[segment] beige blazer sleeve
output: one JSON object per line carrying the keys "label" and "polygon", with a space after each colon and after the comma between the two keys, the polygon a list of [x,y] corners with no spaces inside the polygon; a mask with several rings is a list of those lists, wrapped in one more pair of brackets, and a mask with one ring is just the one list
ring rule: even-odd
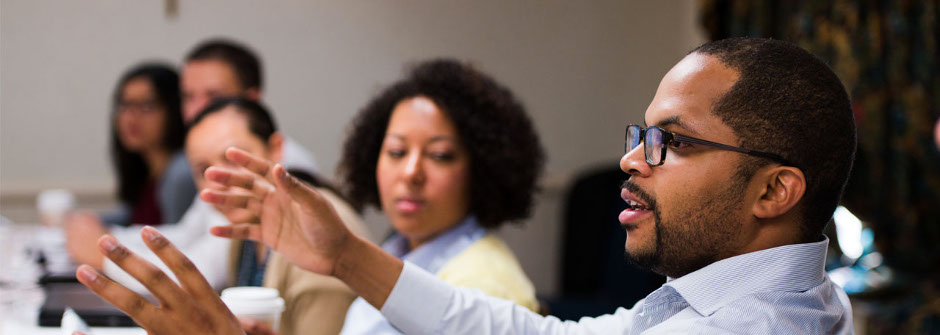
{"label": "beige blazer sleeve", "polygon": [[[268,261],[263,286],[277,288],[285,302],[285,310],[282,315],[279,332],[284,335],[303,334],[337,334],[341,331],[348,307],[356,297],[355,293],[338,279],[311,273],[289,263],[276,252],[272,252]],[[369,240],[367,232],[358,214],[345,202],[326,189],[316,189],[330,201],[343,221],[352,232]]]}
{"label": "beige blazer sleeve", "polygon": [[277,289],[285,301],[285,310],[282,315],[280,325],[279,334],[287,335],[298,334],[338,334],[342,328],[346,312],[349,306],[356,297],[355,293],[339,280],[335,278],[313,274],[290,264],[277,253],[272,253],[268,261],[268,266],[264,281],[264,286]]}

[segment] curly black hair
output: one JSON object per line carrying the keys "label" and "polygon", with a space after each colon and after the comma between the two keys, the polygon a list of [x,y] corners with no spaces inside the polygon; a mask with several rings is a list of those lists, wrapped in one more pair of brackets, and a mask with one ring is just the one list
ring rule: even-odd
{"label": "curly black hair", "polygon": [[381,148],[393,109],[400,101],[419,96],[429,98],[453,121],[463,144],[468,149],[470,160],[470,211],[484,228],[495,228],[506,222],[517,222],[530,216],[537,180],[543,169],[545,155],[533,125],[524,108],[509,90],[471,66],[452,59],[435,59],[420,63],[409,72],[406,78],[391,85],[370,101],[359,113],[351,124],[338,171],[345,184],[347,195],[358,209],[371,205],[381,208],[376,177],[376,168]]}

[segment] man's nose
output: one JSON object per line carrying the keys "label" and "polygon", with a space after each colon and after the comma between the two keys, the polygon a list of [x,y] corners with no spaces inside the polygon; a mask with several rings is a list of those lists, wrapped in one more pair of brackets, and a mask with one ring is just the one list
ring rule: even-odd
{"label": "man's nose", "polygon": [[648,176],[651,171],[651,166],[646,162],[644,148],[645,143],[641,142],[641,143],[623,155],[620,161],[620,166],[623,171],[633,176]]}

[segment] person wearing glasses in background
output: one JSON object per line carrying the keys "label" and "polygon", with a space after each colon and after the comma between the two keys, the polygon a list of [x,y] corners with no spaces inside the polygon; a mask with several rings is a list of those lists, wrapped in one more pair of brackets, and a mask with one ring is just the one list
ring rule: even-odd
{"label": "person wearing glasses in background", "polygon": [[196,197],[196,187],[182,151],[184,135],[179,84],[179,77],[173,68],[163,64],[145,63],[128,70],[120,79],[114,90],[111,117],[111,158],[117,177],[117,198],[120,203],[120,209],[100,215],[89,212],[76,212],[68,217],[65,227],[67,248],[73,260],[101,268],[103,259],[94,244],[96,239],[111,230],[129,226],[133,224],[158,225],[165,223],[177,223]]}
{"label": "person wearing glasses in background", "polygon": [[[706,43],[693,50],[666,74],[645,114],[646,127],[627,127],[627,150],[619,164],[629,175],[620,194],[631,206],[618,216],[627,234],[625,252],[629,260],[668,277],[667,283],[630,308],[620,308],[612,314],[572,322],[541,316],[511,302],[447,284],[416,267],[349,233],[322,196],[286,173],[283,167],[234,149],[227,150],[229,160],[252,171],[233,172],[210,167],[204,175],[209,179],[239,188],[261,183],[277,185],[245,197],[243,193],[202,190],[201,199],[217,204],[242,205],[266,216],[289,216],[292,220],[262,220],[260,225],[247,223],[212,228],[215,235],[264,241],[303,269],[340,278],[377,309],[400,331],[410,334],[674,334],[678,333],[819,334],[853,334],[851,306],[844,291],[827,278],[824,266],[829,239],[822,233],[841,197],[856,152],[856,126],[846,91],[832,70],[812,54],[790,43],[768,39],[736,38]],[[182,288],[149,271],[136,271],[140,278],[154,277],[149,286],[154,295],[176,307],[159,308],[83,266],[76,273],[83,284],[130,315],[151,333],[241,333],[237,323],[197,273],[181,265],[170,267],[182,281]],[[185,264],[186,259],[150,226],[141,232],[148,245],[168,263]],[[150,266],[105,237],[98,241],[102,252],[126,269],[142,269]],[[196,308],[202,312],[196,318],[186,313]]]}

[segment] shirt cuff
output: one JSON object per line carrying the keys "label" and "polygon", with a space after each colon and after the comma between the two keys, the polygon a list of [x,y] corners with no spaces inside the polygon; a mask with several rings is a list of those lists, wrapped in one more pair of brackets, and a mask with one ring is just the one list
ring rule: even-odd
{"label": "shirt cuff", "polygon": [[381,312],[392,325],[405,334],[426,334],[435,333],[451,300],[454,293],[454,288],[418,267],[408,262],[404,262],[404,267],[394,287],[381,310]]}

